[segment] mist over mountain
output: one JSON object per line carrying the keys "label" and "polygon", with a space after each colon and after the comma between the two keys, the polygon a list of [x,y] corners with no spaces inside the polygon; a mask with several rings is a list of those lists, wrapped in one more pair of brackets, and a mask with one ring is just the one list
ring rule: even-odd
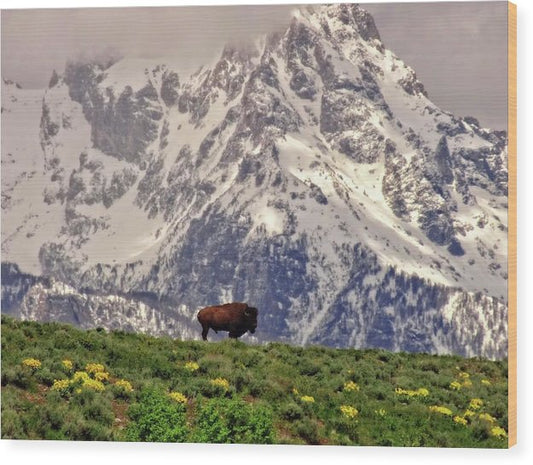
{"label": "mist over mountain", "polygon": [[296,344],[322,344],[337,347],[381,347],[386,349],[503,358],[507,353],[507,133],[481,127],[474,117],[459,118],[434,106],[414,71],[384,46],[371,16],[357,4],[301,7],[286,30],[243,46],[227,46],[215,63],[208,63],[189,79],[180,73],[179,62],[140,59],[72,60],[60,74],[54,72],[47,90],[25,90],[6,80],[2,85],[2,311],[26,319],[67,321],[82,327],[104,327],[199,339],[198,308],[228,301],[247,301],[260,309],[257,334],[245,337],[258,342],[280,340]]}

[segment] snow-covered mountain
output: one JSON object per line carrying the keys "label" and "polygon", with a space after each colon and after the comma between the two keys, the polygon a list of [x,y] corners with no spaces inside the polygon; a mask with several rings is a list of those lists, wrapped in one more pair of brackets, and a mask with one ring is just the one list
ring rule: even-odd
{"label": "snow-covered mountain", "polygon": [[5,80],[2,89],[2,212],[3,310],[31,319],[63,319],[86,327],[108,326],[190,338],[201,335],[194,315],[202,306],[230,301],[248,301],[259,308],[258,341],[284,340],[297,344],[315,343],[343,347],[370,347],[503,358],[507,353],[507,134],[482,128],[474,117],[459,118],[433,105],[414,71],[384,46],[371,16],[357,4],[301,7],[284,33],[266,37],[244,48],[225,47],[218,60],[189,77],[180,75],[178,63],[123,58],[105,63],[70,62],[62,75],[54,73],[45,92],[23,90]]}

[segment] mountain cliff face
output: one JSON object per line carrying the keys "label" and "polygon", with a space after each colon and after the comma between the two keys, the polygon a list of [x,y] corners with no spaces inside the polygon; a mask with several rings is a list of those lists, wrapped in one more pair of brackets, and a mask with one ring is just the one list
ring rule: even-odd
{"label": "mountain cliff face", "polygon": [[[434,106],[412,70],[384,46],[371,16],[357,5],[329,5],[298,10],[286,32],[262,40],[247,49],[225,48],[217,62],[188,78],[179,74],[179,66],[125,58],[115,63],[69,63],[63,75],[54,75],[41,100],[29,95],[25,106],[16,100],[25,92],[4,82],[2,115],[5,146],[2,155],[2,260],[19,265],[5,268],[16,283],[20,274],[53,278],[53,283],[33,283],[17,299],[11,298],[9,310],[29,319],[57,318],[83,325],[118,327],[180,337],[200,337],[195,315],[202,306],[235,300],[251,302],[260,309],[259,328],[254,339],[400,350],[505,357],[507,353],[507,134],[482,128],[474,117],[458,118]],[[9,133],[24,119],[28,134]],[[20,295],[3,285],[3,295]],[[142,293],[151,296],[150,303],[138,297]]]}

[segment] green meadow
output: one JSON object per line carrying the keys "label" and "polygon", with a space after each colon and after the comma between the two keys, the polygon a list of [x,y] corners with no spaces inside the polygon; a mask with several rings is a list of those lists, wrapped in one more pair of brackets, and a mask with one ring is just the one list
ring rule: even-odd
{"label": "green meadow", "polygon": [[64,324],[25,322],[2,316],[1,351],[2,439],[15,439],[296,444],[507,448],[507,361],[492,361],[476,358],[388,352],[381,350],[332,349],[319,346],[299,347],[278,343],[249,345],[245,338],[220,342],[184,341],[100,329],[85,331]]}

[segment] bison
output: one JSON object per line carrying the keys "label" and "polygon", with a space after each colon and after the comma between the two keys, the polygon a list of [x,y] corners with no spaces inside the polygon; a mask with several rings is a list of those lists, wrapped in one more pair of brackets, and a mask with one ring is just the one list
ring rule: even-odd
{"label": "bison", "polygon": [[257,326],[257,308],[250,307],[245,303],[234,302],[218,306],[211,306],[204,308],[199,311],[197,316],[202,328],[202,336],[203,340],[207,340],[207,335],[210,328],[216,332],[221,331],[229,331],[229,337],[235,339],[243,335],[248,331],[253,334]]}

